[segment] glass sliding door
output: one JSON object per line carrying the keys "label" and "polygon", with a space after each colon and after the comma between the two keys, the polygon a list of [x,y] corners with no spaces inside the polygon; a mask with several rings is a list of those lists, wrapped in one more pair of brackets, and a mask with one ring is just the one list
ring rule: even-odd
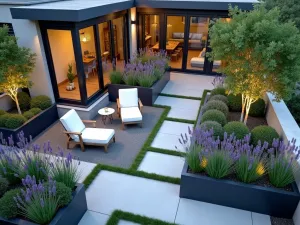
{"label": "glass sliding door", "polygon": [[159,20],[159,15],[144,15],[144,47],[155,50],[159,49],[159,31],[160,27]]}
{"label": "glass sliding door", "polygon": [[205,56],[208,37],[209,22],[209,18],[205,17],[190,17],[189,22],[190,22],[189,27],[189,33],[187,55],[187,64],[186,69],[191,70],[204,71],[204,69],[206,58]]}
{"label": "glass sliding door", "polygon": [[88,98],[100,90],[99,81],[97,57],[96,51],[96,47],[94,31],[94,27],[90,26],[79,30],[80,38],[81,51],[82,55],[82,60],[84,68],[84,74],[86,81],[87,96]]}
{"label": "glass sliding door", "polygon": [[124,27],[124,17],[120,17],[116,19],[115,19],[112,21],[113,25],[113,31],[114,39],[113,37],[114,49],[114,60],[116,68],[116,70],[121,71],[125,70],[124,69],[124,66],[126,54],[125,55],[126,47],[125,45],[126,41],[126,37]]}
{"label": "glass sliding door", "polygon": [[185,50],[185,46],[186,46],[184,41],[185,39],[185,16],[167,16],[166,33],[166,51],[170,58],[170,64],[171,68],[176,69],[182,69],[182,66],[183,58]]}

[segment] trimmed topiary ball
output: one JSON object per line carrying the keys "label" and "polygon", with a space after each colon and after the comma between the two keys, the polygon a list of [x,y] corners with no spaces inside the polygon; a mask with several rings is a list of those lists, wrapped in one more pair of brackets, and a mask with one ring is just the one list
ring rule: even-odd
{"label": "trimmed topiary ball", "polygon": [[25,92],[19,92],[17,95],[17,97],[19,104],[21,110],[26,110],[30,108],[30,103],[31,99],[29,95]]}
{"label": "trimmed topiary ball", "polygon": [[279,137],[279,136],[276,130],[270,126],[262,125],[254,128],[251,132],[251,141],[254,145],[258,144],[259,139],[263,145],[264,141],[268,142],[270,146],[271,145],[273,141],[273,139],[278,139]]}
{"label": "trimmed topiary ball", "polygon": [[231,112],[232,111],[237,112],[241,112],[242,110],[242,95],[240,94],[236,95],[230,94],[227,96],[228,100],[228,106]]}
{"label": "trimmed topiary ball", "polygon": [[26,122],[26,118],[22,115],[16,114],[11,114],[11,116],[9,117],[5,123],[5,127],[11,129],[15,129],[19,127],[25,123]]}
{"label": "trimmed topiary ball", "polygon": [[9,184],[9,182],[7,181],[8,180],[0,176],[0,197],[4,195],[4,193],[8,190]]}
{"label": "trimmed topiary ball", "polygon": [[[56,182],[56,196],[59,197],[58,203],[60,207],[66,206],[67,205],[71,202],[72,198],[72,192],[71,188],[67,187],[64,183],[58,182]],[[47,188],[48,186],[48,182],[44,183],[44,187]]]}
{"label": "trimmed topiary ball", "polygon": [[217,100],[224,102],[227,106],[228,104],[228,98],[226,96],[222,95],[214,95],[210,97],[209,101],[216,100]]}
{"label": "trimmed topiary ball", "polygon": [[1,110],[0,108],[0,116],[5,115],[3,114],[7,114],[8,113],[4,110]]}
{"label": "trimmed topiary ball", "polygon": [[227,122],[227,120],[225,116],[221,111],[214,109],[206,111],[204,114],[203,114],[201,119],[201,123],[208,121],[215,121],[222,125],[223,127]]}
{"label": "trimmed topiary ball", "polygon": [[221,140],[224,134],[224,131],[222,125],[219,123],[215,121],[206,121],[202,123],[199,127],[205,130],[208,130],[213,129],[214,135],[214,137],[218,138],[217,137],[219,136]]}
{"label": "trimmed topiary ball", "polygon": [[250,133],[249,129],[248,128],[244,123],[237,121],[234,121],[230,122],[224,126],[224,131],[227,132],[228,135],[230,135],[234,133],[237,139],[243,139],[246,135]]}
{"label": "trimmed topiary ball", "polygon": [[226,89],[222,87],[218,87],[218,88],[213,89],[210,94],[210,96],[218,95],[222,95],[226,96]]}
{"label": "trimmed topiary ball", "polygon": [[42,95],[38,96],[37,96],[33,98],[32,97],[31,104],[31,108],[39,108],[43,110],[47,109],[48,108],[52,105],[52,101],[51,100],[48,96]]}
{"label": "trimmed topiary ball", "polygon": [[29,111],[33,113],[35,115],[39,114],[39,113],[43,111],[39,108],[31,108]]}
{"label": "trimmed topiary ball", "polygon": [[6,125],[5,125],[7,120],[11,117],[12,114],[7,113],[1,116],[0,117],[0,127],[6,127]]}
{"label": "trimmed topiary ball", "polygon": [[18,214],[18,208],[16,203],[14,199],[17,195],[21,193],[21,189],[17,188],[18,189],[13,189],[5,193],[1,199],[0,197],[0,216],[7,219],[16,217]]}
{"label": "trimmed topiary ball", "polygon": [[265,101],[262,99],[258,99],[258,100],[251,104],[250,110],[249,111],[249,115],[255,117],[263,117],[265,116],[265,112],[266,106]]}
{"label": "trimmed topiary ball", "polygon": [[27,120],[31,119],[34,115],[34,113],[30,111],[27,111],[23,113],[23,115]]}
{"label": "trimmed topiary ball", "polygon": [[225,117],[227,118],[229,111],[228,106],[223,102],[219,100],[213,100],[208,102],[204,105],[203,110],[203,112],[205,112],[209,110],[214,109],[221,111],[223,114],[224,112]]}

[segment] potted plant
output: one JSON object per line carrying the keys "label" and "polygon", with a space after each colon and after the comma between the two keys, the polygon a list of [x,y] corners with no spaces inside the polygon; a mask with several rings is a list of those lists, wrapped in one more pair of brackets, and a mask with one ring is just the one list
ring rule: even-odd
{"label": "potted plant", "polygon": [[[75,77],[74,72],[73,74],[73,69],[72,64],[68,64],[68,69],[67,76],[69,83],[69,85],[67,86],[69,86],[71,90],[75,89],[74,81]],[[68,89],[68,87],[66,88]]]}

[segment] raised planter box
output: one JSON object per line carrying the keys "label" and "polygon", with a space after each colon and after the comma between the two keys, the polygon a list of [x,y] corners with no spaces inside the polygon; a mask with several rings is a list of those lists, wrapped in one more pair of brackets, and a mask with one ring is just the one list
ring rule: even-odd
{"label": "raised planter box", "polygon": [[56,105],[52,105],[52,106],[25,122],[21,127],[14,129],[0,128],[0,133],[2,133],[4,138],[9,138],[7,137],[12,136],[16,142],[18,140],[17,136],[22,130],[24,133],[25,137],[29,137],[30,136],[33,138],[40,134],[43,131],[55,122],[58,118],[57,108]]}
{"label": "raised planter box", "polygon": [[158,96],[164,88],[170,79],[170,72],[166,71],[163,77],[152,85],[152,87],[146,88],[148,87],[133,86],[121,84],[109,84],[108,86],[109,100],[116,103],[116,99],[119,97],[118,93],[119,89],[136,88],[138,89],[138,95],[144,105],[148,106],[152,106],[157,98]]}
{"label": "raised planter box", "polygon": [[188,173],[188,166],[185,161],[181,176],[180,193],[180,197],[190,199],[226,206],[259,213],[282,218],[292,218],[300,199],[299,191],[295,183],[292,184],[293,191],[286,191],[274,188],[269,188],[250,184],[246,184],[229,180],[216,179],[196,174]]}
{"label": "raised planter box", "polygon": [[[55,216],[49,224],[50,225],[77,225],[87,210],[87,204],[86,200],[85,189],[83,184],[77,184],[77,187],[73,193],[73,198],[69,205],[63,208],[59,209]],[[0,224],[3,225],[37,225],[39,224],[35,223],[25,220],[17,218],[13,219],[6,220],[6,219],[0,217]]]}

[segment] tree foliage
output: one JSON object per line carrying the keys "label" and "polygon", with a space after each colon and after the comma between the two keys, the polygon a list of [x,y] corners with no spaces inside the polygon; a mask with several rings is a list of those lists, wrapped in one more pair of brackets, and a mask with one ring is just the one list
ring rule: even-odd
{"label": "tree foliage", "polygon": [[233,95],[242,94],[242,108],[241,121],[247,122],[248,113],[253,102],[260,98],[263,98],[266,92],[270,92],[274,94],[277,100],[289,98],[295,87],[296,82],[300,80],[300,36],[299,31],[292,22],[283,23],[279,20],[280,14],[277,8],[268,11],[262,5],[256,5],[252,11],[248,12],[236,8],[229,7],[229,15],[232,20],[219,19],[210,26],[209,34],[211,39],[209,44],[213,51],[207,54],[211,60],[221,60],[224,62],[220,71],[227,75],[226,82],[227,87]]}
{"label": "tree foliage", "polygon": [[18,102],[17,93],[20,88],[26,88],[32,85],[28,75],[34,69],[35,63],[35,54],[31,52],[30,48],[19,47],[15,37],[8,34],[8,27],[4,26],[3,28],[0,28],[0,92],[4,92],[8,94],[16,103],[19,114],[21,111]]}

